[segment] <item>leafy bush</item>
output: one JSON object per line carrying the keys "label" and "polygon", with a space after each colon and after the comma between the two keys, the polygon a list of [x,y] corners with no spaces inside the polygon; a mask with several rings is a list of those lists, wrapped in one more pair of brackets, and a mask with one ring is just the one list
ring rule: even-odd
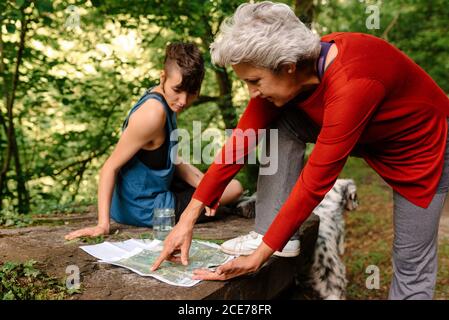
{"label": "leafy bush", "polygon": [[32,220],[30,216],[30,215],[19,214],[13,211],[6,210],[2,210],[1,212],[0,210],[0,227],[24,227],[28,226],[32,224]]}
{"label": "leafy bush", "polygon": [[49,276],[36,267],[36,261],[31,260],[24,263],[20,263],[10,262],[0,263],[0,300],[45,300],[49,299],[54,300],[60,300],[65,298],[70,295],[79,292],[76,290],[68,290],[64,284],[59,280]]}

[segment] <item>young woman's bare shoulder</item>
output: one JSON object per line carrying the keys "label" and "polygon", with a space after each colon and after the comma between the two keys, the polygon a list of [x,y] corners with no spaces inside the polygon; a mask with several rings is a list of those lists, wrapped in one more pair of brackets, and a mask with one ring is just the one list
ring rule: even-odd
{"label": "young woman's bare shoulder", "polygon": [[166,116],[165,112],[164,107],[161,102],[155,99],[148,99],[143,105],[138,108],[130,117],[128,126],[137,127],[141,130],[147,131],[148,130],[152,131],[164,128],[165,124]]}

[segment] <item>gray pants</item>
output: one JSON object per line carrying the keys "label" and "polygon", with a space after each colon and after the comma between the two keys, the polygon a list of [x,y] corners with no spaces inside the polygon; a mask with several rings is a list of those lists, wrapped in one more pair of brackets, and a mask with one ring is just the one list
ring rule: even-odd
{"label": "gray pants", "polygon": [[[427,209],[416,206],[394,191],[394,229],[393,262],[394,273],[389,295],[389,299],[432,299],[436,282],[437,268],[438,230],[439,222],[449,185],[449,143],[447,143],[444,169],[437,192]],[[299,176],[304,164],[304,156],[307,143],[316,141],[320,128],[309,119],[306,114],[295,108],[288,107],[279,119],[272,124],[270,128],[278,129],[278,169],[275,175],[259,175],[257,185],[255,231],[261,234],[265,234],[281,207],[288,197]],[[267,133],[264,153],[269,150],[270,139]],[[291,240],[299,239],[299,232],[292,236]],[[350,154],[357,157],[357,149]]]}

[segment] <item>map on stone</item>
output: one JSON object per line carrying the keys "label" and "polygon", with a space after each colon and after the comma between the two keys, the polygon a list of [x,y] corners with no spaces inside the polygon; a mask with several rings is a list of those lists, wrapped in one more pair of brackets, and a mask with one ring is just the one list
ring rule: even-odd
{"label": "map on stone", "polygon": [[192,280],[193,270],[203,268],[214,268],[223,264],[233,259],[234,257],[221,252],[218,245],[209,242],[193,240],[189,252],[189,262],[188,266],[166,261],[162,263],[158,270],[151,272],[150,268],[161,252],[163,243],[158,240],[145,240],[132,239],[122,242],[104,242],[100,244],[79,247],[89,254],[99,259],[101,263],[107,263],[126,268],[142,276],[150,276],[171,285],[189,287],[197,284],[201,280]]}

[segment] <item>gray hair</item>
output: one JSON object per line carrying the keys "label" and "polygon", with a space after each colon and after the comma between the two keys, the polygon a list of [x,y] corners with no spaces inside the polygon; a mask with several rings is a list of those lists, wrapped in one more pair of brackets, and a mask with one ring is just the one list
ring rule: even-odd
{"label": "gray hair", "polygon": [[221,24],[219,33],[215,40],[210,47],[212,62],[217,65],[222,66],[237,64],[243,62],[250,63],[258,67],[262,67],[276,71],[283,65],[289,63],[298,63],[303,61],[314,60],[318,57],[320,50],[320,38],[302,23],[287,4],[264,1],[259,3],[245,3],[240,5],[232,17],[228,18]]}

